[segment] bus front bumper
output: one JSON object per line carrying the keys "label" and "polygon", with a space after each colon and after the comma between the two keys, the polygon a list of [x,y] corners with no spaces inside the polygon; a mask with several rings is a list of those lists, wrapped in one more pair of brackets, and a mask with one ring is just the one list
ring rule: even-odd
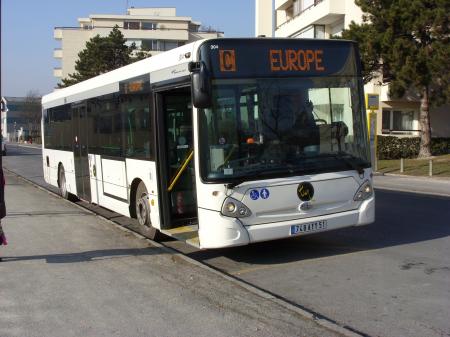
{"label": "bus front bumper", "polygon": [[[367,225],[374,222],[375,218],[375,199],[374,196],[362,202],[359,208],[355,210],[303,219],[247,226],[244,226],[239,219],[222,216],[220,212],[199,208],[199,235],[200,247],[203,249],[228,247],[245,245],[251,243],[305,235],[348,227],[353,226]],[[299,229],[296,233],[294,229]]]}
{"label": "bus front bumper", "polygon": [[371,198],[362,202],[359,208],[355,210],[296,220],[285,221],[283,222],[263,224],[259,225],[245,226],[249,236],[250,243],[279,239],[297,236],[301,236],[338,229],[353,226],[366,225],[374,222],[375,218],[375,198],[372,196]]}

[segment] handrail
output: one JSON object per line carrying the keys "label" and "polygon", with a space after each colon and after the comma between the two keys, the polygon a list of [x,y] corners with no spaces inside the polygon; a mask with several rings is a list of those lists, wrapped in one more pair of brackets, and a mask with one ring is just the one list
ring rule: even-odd
{"label": "handrail", "polygon": [[179,179],[181,175],[185,170],[187,166],[192,158],[194,153],[194,150],[192,149],[183,164],[178,171],[174,177],[171,181],[169,186],[167,190],[169,191],[167,192],[171,192],[174,186],[175,186]]}

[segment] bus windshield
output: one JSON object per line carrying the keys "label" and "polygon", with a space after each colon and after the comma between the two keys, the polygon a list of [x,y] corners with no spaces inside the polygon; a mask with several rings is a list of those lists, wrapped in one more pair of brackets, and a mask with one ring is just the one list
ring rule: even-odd
{"label": "bus windshield", "polygon": [[212,82],[213,102],[211,108],[201,109],[199,113],[201,161],[201,178],[206,181],[238,183],[242,181],[276,177],[329,172],[355,169],[359,171],[370,166],[367,139],[367,134],[361,98],[359,78],[351,76],[335,77],[324,77],[240,79],[217,79]]}

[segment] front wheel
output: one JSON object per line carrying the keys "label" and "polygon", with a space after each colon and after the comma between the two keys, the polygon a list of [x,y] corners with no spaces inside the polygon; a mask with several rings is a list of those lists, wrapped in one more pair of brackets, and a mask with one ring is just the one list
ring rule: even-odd
{"label": "front wheel", "polygon": [[147,190],[144,183],[140,182],[138,186],[136,191],[135,206],[135,214],[138,221],[144,231],[145,236],[151,239],[156,240],[161,239],[161,233],[155,228],[151,224],[150,213],[150,209],[149,198]]}

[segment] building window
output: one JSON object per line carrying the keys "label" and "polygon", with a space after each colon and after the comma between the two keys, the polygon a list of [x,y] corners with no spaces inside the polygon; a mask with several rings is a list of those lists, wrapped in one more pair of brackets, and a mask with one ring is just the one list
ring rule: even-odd
{"label": "building window", "polygon": [[324,39],[325,37],[325,26],[323,25],[314,25],[314,38],[320,39]]}
{"label": "building window", "polygon": [[140,22],[135,22],[125,21],[124,24],[124,29],[137,30],[141,29],[140,28]]}
{"label": "building window", "polygon": [[142,30],[153,30],[157,29],[157,24],[152,22],[142,22]]}
{"label": "building window", "polygon": [[309,8],[310,7],[315,5],[316,1],[312,0],[303,0],[302,3],[302,11],[303,11]]}
{"label": "building window", "polygon": [[301,12],[301,4],[300,0],[294,0],[293,5],[293,15],[294,17],[300,14]]}
{"label": "building window", "polygon": [[412,111],[393,111],[393,128],[394,130],[403,131],[412,131],[413,127],[414,116],[414,112]]}
{"label": "building window", "polygon": [[304,29],[296,35],[292,36],[294,37],[301,38],[314,38],[314,26],[308,26],[308,27]]}
{"label": "building window", "polygon": [[415,128],[417,118],[416,117],[416,112],[412,110],[397,110],[383,109],[382,114],[382,133],[385,134],[395,133],[404,134],[410,134],[415,131],[420,131]]}
{"label": "building window", "polygon": [[157,51],[158,49],[158,42],[157,40],[143,39],[141,44],[141,48],[148,50]]}
{"label": "building window", "polygon": [[294,13],[293,6],[289,6],[285,11],[286,19],[286,21],[288,21],[292,19],[293,19],[294,15]]}
{"label": "building window", "polygon": [[325,38],[325,26],[323,25],[312,25],[307,27],[303,30],[297,34],[292,36],[292,37],[301,38]]}
{"label": "building window", "polygon": [[127,39],[125,42],[125,44],[129,47],[130,47],[134,44],[136,48],[141,48],[142,41],[139,39]]}
{"label": "building window", "polygon": [[154,51],[167,51],[178,47],[182,42],[170,40],[156,40],[144,39],[143,38],[141,47],[144,49]]}
{"label": "building window", "polygon": [[389,132],[391,128],[391,112],[392,111],[383,109],[382,114],[382,133],[389,133]]}

